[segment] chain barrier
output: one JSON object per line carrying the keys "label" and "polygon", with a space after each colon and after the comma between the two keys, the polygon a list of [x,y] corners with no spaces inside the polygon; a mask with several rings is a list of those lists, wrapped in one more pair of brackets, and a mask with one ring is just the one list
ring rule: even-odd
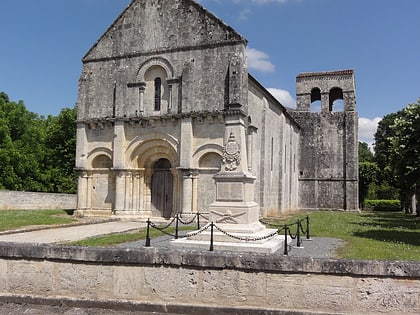
{"label": "chain barrier", "polygon": [[268,235],[259,237],[242,237],[231,234],[226,231],[225,231],[213,223],[214,227],[219,231],[229,237],[237,240],[242,241],[250,242],[263,240],[271,238],[278,234],[278,231],[276,231]]}
{"label": "chain barrier", "polygon": [[[151,227],[158,230],[164,234],[171,236],[177,239],[180,237],[187,237],[185,236],[179,236],[179,223],[180,223],[184,225],[189,225],[193,223],[195,220],[197,223],[197,228],[200,232],[200,216],[205,218],[202,213],[197,212],[199,213],[194,214],[194,215],[190,221],[185,221],[181,218],[179,214],[175,215],[171,221],[166,225],[162,227],[152,222],[149,217],[147,221],[146,241],[145,244],[146,247],[150,247],[151,240],[150,237],[150,229]],[[172,226],[175,221],[175,234],[170,233],[166,231],[165,230]],[[204,229],[204,230],[208,228],[208,227]]]}
{"label": "chain barrier", "polygon": [[[175,237],[175,239],[187,237],[193,237],[198,235],[211,228],[210,239],[210,251],[214,251],[214,229],[229,237],[240,241],[251,242],[261,241],[272,238],[277,235],[280,235],[283,230],[284,232],[284,255],[287,255],[291,248],[288,243],[288,236],[293,240],[297,239],[296,248],[304,248],[301,246],[302,242],[301,233],[306,235],[306,239],[310,241],[310,235],[309,224],[310,226],[309,215],[304,219],[298,219],[295,223],[287,224],[273,232],[267,235],[259,237],[248,237],[250,236],[243,237],[229,233],[218,226],[213,222],[207,223],[204,227],[200,228],[200,216],[207,220],[207,218],[200,213],[196,213],[191,220],[185,221],[177,214],[165,227],[161,227],[150,221],[150,219],[147,220],[146,247],[150,247],[150,227],[154,228],[167,235]],[[197,223],[197,231],[188,233],[188,235],[183,236],[179,236],[179,223],[186,225],[192,224],[195,220]],[[175,234],[171,234],[165,230],[175,223]],[[296,232],[294,235],[291,231],[291,227],[296,225]],[[304,229],[302,222],[306,222],[306,226]]]}

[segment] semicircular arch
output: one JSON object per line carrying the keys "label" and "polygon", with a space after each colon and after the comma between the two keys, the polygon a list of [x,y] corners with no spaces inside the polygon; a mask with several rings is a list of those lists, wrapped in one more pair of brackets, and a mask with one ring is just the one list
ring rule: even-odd
{"label": "semicircular arch", "polygon": [[126,156],[132,161],[139,156],[139,152],[143,149],[140,148],[147,143],[153,141],[159,141],[165,143],[164,146],[170,146],[176,153],[178,147],[179,141],[174,137],[166,133],[160,132],[149,133],[140,135],[131,140],[127,147],[126,152]]}
{"label": "semicircular arch", "polygon": [[154,57],[147,60],[141,64],[137,72],[136,77],[137,82],[141,82],[145,81],[145,75],[148,70],[152,67],[155,66],[159,66],[163,68],[166,71],[168,78],[173,78],[174,74],[174,71],[172,66],[169,61],[161,57]]}
{"label": "semicircular arch", "polygon": [[214,144],[207,144],[203,145],[196,149],[194,153],[193,154],[193,166],[198,169],[200,159],[205,155],[209,153],[214,153],[220,156],[223,156],[223,147],[217,144],[212,143]]}
{"label": "semicircular arch", "polygon": [[133,151],[130,156],[130,160],[133,167],[146,168],[151,168],[155,162],[161,158],[165,158],[169,160],[172,166],[177,165],[178,161],[176,148],[173,147],[169,142],[164,139],[155,139],[151,140],[147,140],[140,143]]}
{"label": "semicircular arch", "polygon": [[108,158],[112,161],[113,157],[112,152],[109,148],[101,147],[97,148],[96,148],[90,152],[89,153],[87,159],[87,163],[91,168],[93,167],[93,163],[95,159],[102,155],[107,157]]}

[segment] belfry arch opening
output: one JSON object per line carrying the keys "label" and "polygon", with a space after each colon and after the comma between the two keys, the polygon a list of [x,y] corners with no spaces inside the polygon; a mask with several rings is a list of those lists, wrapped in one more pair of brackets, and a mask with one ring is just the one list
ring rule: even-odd
{"label": "belfry arch opening", "polygon": [[319,88],[313,88],[311,91],[311,104],[310,106],[311,112],[321,112],[321,92]]}
{"label": "belfry arch opening", "polygon": [[340,111],[344,111],[344,102],[343,91],[341,88],[335,87],[336,88],[332,88],[329,93],[329,111],[332,112],[332,111],[336,112]]}
{"label": "belfry arch opening", "polygon": [[151,202],[154,208],[159,211],[164,218],[169,218],[172,216],[173,208],[173,176],[171,172],[171,163],[166,158],[162,158],[154,163],[153,168],[153,172],[151,180]]}

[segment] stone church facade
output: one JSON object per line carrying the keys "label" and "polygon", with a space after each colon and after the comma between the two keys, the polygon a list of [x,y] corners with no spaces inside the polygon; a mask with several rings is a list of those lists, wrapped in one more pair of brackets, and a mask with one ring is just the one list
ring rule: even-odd
{"label": "stone church facade", "polygon": [[[357,209],[357,114],[355,110],[354,73],[350,71],[304,74],[297,76],[297,110],[286,109],[247,71],[246,58],[247,40],[193,0],[133,0],[83,58],[83,68],[79,83],[76,167],[78,174],[78,196],[77,213],[81,215],[110,215],[144,217],[157,216],[169,217],[179,213],[185,214],[208,211],[217,198],[246,203],[252,202],[258,205],[260,216],[302,208]],[[215,184],[219,174],[234,174],[244,186]],[[344,111],[333,112],[332,104],[337,98],[344,101]],[[322,101],[322,112],[312,114],[310,107],[314,100]]]}

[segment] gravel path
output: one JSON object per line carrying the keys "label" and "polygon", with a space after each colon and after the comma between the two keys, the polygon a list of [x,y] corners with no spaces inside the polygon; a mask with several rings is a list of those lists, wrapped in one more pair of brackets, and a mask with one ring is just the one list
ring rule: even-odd
{"label": "gravel path", "polygon": [[[306,240],[306,238],[302,238],[301,246],[299,249],[296,245],[296,240],[291,240],[293,241],[289,244],[288,255],[290,256],[303,257],[326,258],[334,258],[336,249],[344,245],[344,241],[340,239],[319,237],[314,237],[310,240]],[[170,246],[169,242],[172,237],[168,236],[164,236],[151,239],[151,247],[169,248]],[[145,241],[139,241],[121,244],[119,247],[130,248],[137,247],[141,247],[145,245]],[[274,255],[284,255],[283,249],[282,249],[274,253]]]}

